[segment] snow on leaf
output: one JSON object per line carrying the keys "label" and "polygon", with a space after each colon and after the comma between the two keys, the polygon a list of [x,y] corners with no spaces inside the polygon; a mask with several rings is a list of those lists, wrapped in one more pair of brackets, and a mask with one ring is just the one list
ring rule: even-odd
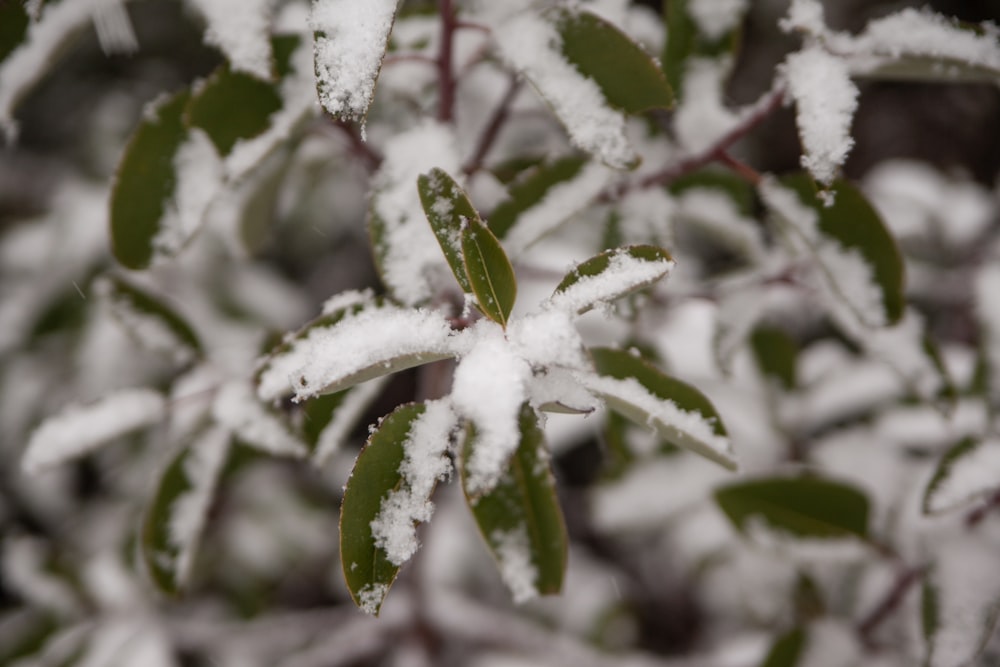
{"label": "snow on leaf", "polygon": [[985,497],[1000,488],[1000,441],[993,439],[982,440],[974,437],[967,437],[958,442],[942,456],[926,489],[923,500],[923,513],[936,513],[945,512],[975,499]]}
{"label": "snow on leaf", "polygon": [[226,56],[234,71],[245,72],[263,80],[271,79],[272,63],[272,53],[270,40],[271,16],[274,0],[187,0],[200,12],[208,24],[204,38],[206,43],[218,47]]}
{"label": "snow on leaf", "polygon": [[799,135],[804,149],[802,164],[816,179],[825,185],[832,184],[854,144],[850,131],[852,119],[857,107],[858,90],[851,80],[846,62],[815,44],[787,57],[784,70],[789,93],[796,103]]}
{"label": "snow on leaf", "polygon": [[171,460],[161,475],[143,522],[141,552],[149,574],[160,589],[168,593],[176,593],[186,585],[190,577],[195,555],[207,518],[221,471],[230,447],[230,434],[225,428],[212,428],[195,439]]}
{"label": "snow on leaf", "polygon": [[[331,409],[321,427],[316,431],[312,462],[319,467],[323,467],[345,443],[351,431],[361,418],[364,412],[378,396],[385,387],[387,379],[383,377],[355,385],[338,393],[317,397],[306,404],[307,418],[309,418],[310,402],[336,398],[336,403]],[[314,427],[316,418],[312,418],[307,427]]]}
{"label": "snow on leaf", "polygon": [[213,403],[212,413],[217,423],[226,428],[242,443],[271,454],[281,456],[304,457],[307,453],[306,446],[292,431],[279,414],[268,409],[254,394],[249,384],[239,381],[226,383],[219,391]]}
{"label": "snow on leaf", "polygon": [[159,392],[144,387],[119,391],[109,395],[92,404],[69,406],[60,413],[44,421],[33,433],[26,448],[22,464],[27,473],[34,474],[74,458],[84,455],[122,435],[156,424],[164,418],[166,410],[166,401]]}
{"label": "snow on leaf", "polygon": [[609,303],[632,292],[652,284],[668,275],[675,263],[664,249],[647,245],[637,245],[608,250],[583,262],[562,279],[549,301],[552,307],[568,310],[581,314],[589,310],[599,303]]}
{"label": "snow on leaf", "polygon": [[479,220],[479,216],[466,194],[450,175],[439,169],[433,169],[427,174],[421,175],[418,179],[418,189],[422,206],[447,261],[455,277],[465,294],[473,293],[463,258],[462,241],[462,229],[471,219]]}
{"label": "snow on leaf", "polygon": [[404,308],[389,304],[373,305],[344,310],[336,316],[327,316],[308,327],[266,359],[258,373],[258,394],[262,400],[273,400],[293,391],[297,400],[338,391],[363,381],[422,364],[456,355],[460,351],[447,321],[439,314],[430,310]]}
{"label": "snow on leaf", "polygon": [[436,167],[447,173],[460,173],[460,163],[454,135],[447,127],[430,121],[397,135],[385,145],[383,163],[373,178],[373,190],[369,218],[369,226],[377,267],[386,286],[395,297],[407,305],[414,305],[430,299],[441,285],[451,281],[438,243],[423,213],[418,190],[414,185],[419,177]]}
{"label": "snow on leaf", "polygon": [[185,121],[191,127],[198,127],[208,135],[220,155],[228,156],[236,143],[242,139],[251,139],[267,129],[270,116],[281,108],[282,102],[275,85],[261,79],[223,65],[207,79],[195,85],[191,98],[185,110]]}
{"label": "snow on leaf", "polygon": [[730,68],[727,60],[700,57],[689,59],[683,75],[684,96],[675,114],[674,122],[675,132],[684,149],[692,154],[699,153],[709,148],[738,124],[740,120],[739,115],[725,105],[723,87]]}
{"label": "snow on leaf", "polygon": [[367,115],[396,13],[397,0],[313,0],[310,23],[315,35],[314,56],[319,98],[323,108],[335,117],[350,120],[363,120]]}
{"label": "snow on leaf", "polygon": [[224,165],[207,133],[197,128],[191,128],[173,156],[174,189],[166,203],[164,214],[157,224],[159,228],[151,242],[157,254],[170,256],[179,252],[201,228],[210,205],[220,192],[224,181]]}
{"label": "snow on leaf", "polygon": [[583,386],[607,402],[608,406],[636,423],[655,429],[659,435],[671,443],[699,454],[731,470],[737,469],[737,463],[724,427],[718,414],[705,396],[692,386],[664,374],[640,358],[625,351],[606,348],[595,348],[591,350],[597,373],[579,373],[578,378]]}
{"label": "snow on leaf", "polygon": [[566,58],[562,48],[562,38],[552,21],[527,10],[514,16],[497,27],[494,32],[497,45],[504,59],[527,78],[552,108],[555,114],[566,128],[574,145],[596,156],[609,166],[618,169],[630,169],[638,165],[639,157],[627,139],[625,118],[622,113],[610,107],[599,85],[593,80],[584,75]]}

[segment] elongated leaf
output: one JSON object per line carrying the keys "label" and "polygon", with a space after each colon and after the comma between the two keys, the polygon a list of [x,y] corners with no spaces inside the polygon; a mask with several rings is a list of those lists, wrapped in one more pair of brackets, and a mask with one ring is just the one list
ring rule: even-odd
{"label": "elongated leaf", "polygon": [[349,295],[345,303],[307,326],[281,345],[264,360],[257,374],[258,394],[263,400],[274,400],[293,392],[299,400],[342,390],[358,383],[418,365],[455,355],[451,327],[442,315],[432,311],[404,308],[372,299],[364,294]]}
{"label": "elongated leaf", "polygon": [[560,9],[554,11],[556,27],[562,40],[562,53],[581,73],[597,83],[609,104],[626,112],[634,114],[657,108],[669,108],[673,103],[673,93],[663,73],[654,60],[641,47],[610,23],[589,12]]}
{"label": "elongated leaf", "polygon": [[254,393],[249,383],[234,381],[223,385],[218,391],[212,406],[212,414],[218,424],[228,429],[241,443],[269,454],[278,456],[305,457],[308,452],[306,445],[292,429],[285,415],[273,406],[261,403]]}
{"label": "elongated leaf", "polygon": [[984,439],[968,437],[961,440],[949,449],[941,458],[930,481],[925,490],[922,506],[924,514],[934,514],[950,510],[979,498],[985,497],[1000,490],[1000,441],[993,439]]}
{"label": "elongated leaf", "polygon": [[825,236],[836,241],[845,250],[858,252],[871,267],[875,281],[880,289],[887,323],[894,324],[901,320],[905,308],[904,285],[904,265],[897,243],[876,211],[857,188],[846,181],[838,179],[829,188],[834,199],[832,205],[826,205],[816,197],[816,188],[806,174],[798,174],[782,181],[797,192],[802,203],[814,209],[818,216],[820,232]]}
{"label": "elongated leaf", "polygon": [[310,24],[314,29],[314,59],[319,99],[325,110],[335,117],[347,120],[364,120],[371,102],[397,9],[398,0],[313,0]]}
{"label": "elongated leaf", "polygon": [[773,477],[730,484],[718,489],[715,494],[716,501],[721,509],[738,529],[744,530],[757,521],[762,521],[771,528],[802,538],[835,538],[853,536],[864,538],[868,530],[869,502],[865,494],[849,484],[813,477]]}
{"label": "elongated leaf", "polygon": [[664,17],[667,29],[667,37],[661,59],[661,63],[667,79],[678,98],[684,97],[683,82],[686,65],[690,59],[698,57],[714,57],[734,53],[740,41],[740,25],[744,9],[737,3],[731,3],[730,9],[721,9],[714,17],[715,21],[701,22],[705,24],[700,26],[694,15],[696,0],[668,0],[664,5]]}
{"label": "elongated leaf", "polygon": [[571,180],[579,173],[588,160],[581,156],[571,156],[537,165],[522,175],[509,186],[509,197],[498,205],[489,217],[489,226],[498,238],[503,239],[522,213],[539,203],[554,186]]}
{"label": "elongated leaf", "polygon": [[605,251],[583,262],[565,276],[557,287],[550,301],[556,307],[583,313],[589,310],[599,303],[608,303],[650,285],[668,275],[674,265],[673,259],[667,251],[651,245],[635,245]]}
{"label": "elongated leaf", "polygon": [[341,511],[340,534],[342,564],[346,581],[354,602],[367,613],[377,615],[383,601],[401,566],[417,549],[415,524],[431,519],[433,508],[430,498],[438,481],[450,475],[451,463],[445,455],[450,446],[450,436],[458,420],[447,403],[435,402],[428,404],[408,404],[399,407],[381,421],[359,456],[346,487]]}
{"label": "elongated leaf", "polygon": [[270,116],[282,107],[281,97],[275,85],[243,72],[233,71],[227,66],[222,66],[213,75],[196,87],[185,109],[185,122],[191,127],[197,127],[205,131],[222,157],[228,155],[238,140],[253,138],[268,129]]}
{"label": "elongated leaf", "polygon": [[168,352],[180,363],[202,355],[203,350],[200,340],[189,323],[173,308],[161,298],[117,276],[108,276],[100,279],[94,287],[98,295],[109,300],[114,315],[136,338],[141,344],[152,350]]}
{"label": "elongated leaf", "polygon": [[806,643],[806,632],[801,628],[797,628],[779,637],[775,640],[760,667],[795,667],[802,656]]}
{"label": "elongated leaf", "polygon": [[225,429],[213,428],[182,449],[170,462],[161,474],[143,522],[140,547],[143,561],[154,584],[165,593],[176,594],[189,582],[196,551],[230,446],[230,435]]}
{"label": "elongated leaf", "polygon": [[468,280],[479,307],[486,316],[505,327],[516,298],[517,286],[513,268],[500,243],[489,229],[477,219],[472,219],[461,230],[461,245],[463,259]]}
{"label": "elongated leaf", "polygon": [[721,419],[709,400],[697,389],[681,381],[666,375],[642,359],[626,351],[607,348],[593,348],[591,352],[597,374],[580,377],[584,386],[607,402],[609,407],[638,424],[651,427],[668,442],[701,455],[729,469],[737,469],[737,463]]}
{"label": "elongated leaf", "polygon": [[793,390],[797,383],[797,367],[798,347],[795,341],[785,332],[781,329],[763,325],[756,328],[752,334],[750,340],[755,359],[759,368],[764,375],[776,381],[786,390]]}
{"label": "elongated leaf", "polygon": [[520,603],[541,594],[552,594],[561,591],[567,556],[567,537],[544,442],[544,437],[533,409],[526,404],[522,408],[519,420],[521,440],[505,474],[491,491],[481,495],[471,495],[467,486],[464,465],[477,443],[475,429],[470,425],[463,451],[462,477],[467,499],[480,531],[498,564],[503,579],[511,591],[515,602]]}
{"label": "elongated leaf", "polygon": [[445,171],[435,168],[429,173],[418,177],[418,189],[422,205],[425,213],[450,267],[463,292],[472,293],[473,289],[466,272],[461,240],[463,227],[471,220],[481,221],[477,212],[460,186]]}
{"label": "elongated leaf", "polygon": [[386,378],[378,378],[368,382],[362,383],[336,393],[319,396],[306,402],[304,432],[307,444],[312,449],[312,460],[318,466],[322,467],[339,450],[361,418],[364,412],[379,395],[386,385]]}
{"label": "elongated leaf", "polygon": [[110,213],[112,249],[119,262],[130,269],[142,269],[149,265],[154,253],[154,239],[161,230],[161,222],[167,211],[168,200],[173,196],[177,182],[174,161],[175,155],[185,140],[187,132],[183,122],[183,114],[190,98],[190,91],[184,90],[162,101],[149,111],[131,139],[119,164],[111,196]]}

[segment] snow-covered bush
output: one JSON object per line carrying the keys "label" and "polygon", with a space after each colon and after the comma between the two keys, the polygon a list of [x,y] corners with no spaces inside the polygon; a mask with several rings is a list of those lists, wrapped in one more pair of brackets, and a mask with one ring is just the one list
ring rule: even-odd
{"label": "snow-covered bush", "polygon": [[[874,80],[924,81],[995,89],[1000,77],[1000,29],[990,23],[967,25],[922,9],[897,7],[851,32],[830,27],[820,1],[668,0],[662,14],[627,0],[186,0],[0,0],[0,121],[8,146],[0,172],[0,408],[0,659],[4,664],[112,666],[687,664],[818,667],[995,664],[1000,644],[990,639],[1000,606],[1000,256],[997,191],[962,174],[881,155],[856,183],[846,179],[860,94]],[[753,137],[788,108],[794,112],[802,170],[770,174],[776,148]],[[770,45],[788,48],[755,84],[747,12]],[[729,102],[741,82],[747,104]]]}

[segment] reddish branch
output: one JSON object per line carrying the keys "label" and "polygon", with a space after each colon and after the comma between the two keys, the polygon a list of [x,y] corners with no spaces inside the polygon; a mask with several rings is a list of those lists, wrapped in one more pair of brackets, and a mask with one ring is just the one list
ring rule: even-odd
{"label": "reddish branch", "polygon": [[342,120],[333,120],[333,125],[339,129],[348,142],[351,153],[361,160],[369,171],[374,171],[379,167],[383,159],[382,155],[369,144],[363,140],[357,128],[352,124]]}
{"label": "reddish branch", "polygon": [[857,624],[856,631],[862,642],[870,648],[874,647],[873,635],[880,626],[899,608],[909,592],[915,584],[919,583],[927,571],[927,567],[916,567],[903,570],[893,585],[875,608]]}
{"label": "reddish branch", "polygon": [[453,36],[458,23],[453,5],[453,0],[439,0],[439,7],[441,19],[441,29],[440,46],[437,61],[439,85],[439,97],[438,120],[444,123],[449,123],[453,121],[456,83],[453,70]]}
{"label": "reddish branch", "polygon": [[495,109],[491,118],[480,137],[474,153],[463,168],[464,173],[471,175],[481,169],[486,157],[496,140],[502,127],[509,115],[511,106],[520,88],[520,82],[518,78],[512,75],[506,92]]}
{"label": "reddish branch", "polygon": [[971,529],[977,526],[990,512],[1000,508],[1000,489],[992,495],[981,505],[970,512],[966,515],[965,520],[966,526]]}

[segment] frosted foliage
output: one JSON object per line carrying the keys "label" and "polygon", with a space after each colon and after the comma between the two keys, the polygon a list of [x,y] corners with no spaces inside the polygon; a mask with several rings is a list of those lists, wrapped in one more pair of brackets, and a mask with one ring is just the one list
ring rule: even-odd
{"label": "frosted foliage", "polygon": [[388,591],[388,585],[384,584],[367,584],[359,591],[358,598],[360,608],[366,613],[373,616],[378,610]]}
{"label": "frosted foliage", "polygon": [[515,604],[521,604],[538,596],[537,585],[538,571],[532,560],[529,540],[526,526],[521,525],[511,531],[495,531],[489,536],[496,555],[502,579],[510,591]]}
{"label": "frosted foliage", "polygon": [[298,456],[305,456],[307,452],[305,445],[295,436],[276,414],[270,413],[256,398],[248,383],[236,381],[226,384],[219,391],[213,405],[213,415],[218,423],[226,427],[242,441],[261,450],[275,455]]}
{"label": "frosted foliage", "polygon": [[514,352],[534,368],[540,368],[546,366],[559,366],[575,369],[583,369],[587,367],[587,361],[583,349],[583,343],[573,324],[572,316],[569,312],[557,310],[542,310],[513,320],[508,326],[507,336]]}
{"label": "frosted foliage", "polygon": [[456,425],[456,416],[447,401],[428,402],[426,409],[413,423],[403,444],[404,458],[398,471],[402,478],[401,484],[382,500],[378,514],[371,524],[372,532],[376,546],[384,550],[389,561],[398,566],[410,559],[417,549],[416,522],[430,521],[434,510],[430,497],[437,483],[448,478],[452,468],[450,460],[446,455],[450,445],[450,435]]}
{"label": "frosted foliage", "polygon": [[116,296],[110,281],[100,278],[94,282],[93,290],[115,321],[130,335],[145,348],[157,352],[167,354],[177,363],[186,363],[194,357],[195,351],[188,342],[183,340],[159,317],[136,308],[128,298],[120,298]]}
{"label": "frosted foliage", "polygon": [[626,123],[623,115],[609,107],[598,85],[592,80],[582,75],[562,54],[560,37],[555,27],[535,14],[526,11],[499,25],[494,36],[503,58],[528,78],[550,105],[556,115],[565,126],[574,145],[596,156],[610,167],[622,169],[632,166],[638,158],[626,135]]}
{"label": "frosted foliage", "polygon": [[932,573],[932,582],[936,586],[938,607],[938,628],[932,640],[929,667],[954,667],[968,664],[991,629],[988,621],[995,612],[996,602],[1000,595],[1000,580],[996,576],[996,545],[988,542],[981,536],[971,533],[967,533],[939,542],[935,567]]}
{"label": "frosted foliage", "polygon": [[1000,47],[995,29],[981,34],[960,28],[939,15],[907,7],[899,12],[870,23],[858,40],[858,44],[874,52],[896,57],[908,54],[924,55],[939,58],[950,58],[994,69],[1000,69]]}
{"label": "frosted foliage", "polygon": [[406,367],[420,359],[431,360],[451,356],[456,352],[448,322],[437,313],[423,309],[413,310],[387,306],[367,310],[351,315],[328,327],[315,327],[302,337],[291,342],[289,348],[268,360],[258,380],[258,395],[264,400],[273,400],[294,390],[297,400],[309,398],[323,392],[335,391],[329,387],[340,384],[346,385],[383,374],[377,368]]}
{"label": "frosted foliage", "polygon": [[452,395],[456,411],[474,424],[476,434],[471,454],[465,464],[466,486],[471,494],[476,495],[490,491],[496,486],[508,461],[520,442],[518,417],[521,405],[527,399],[525,386],[531,371],[525,361],[516,355],[504,339],[501,328],[491,321],[481,320],[476,327],[481,339],[469,354],[462,359],[455,372]]}
{"label": "frosted foliage", "polygon": [[218,47],[227,57],[233,70],[246,72],[262,79],[271,79],[271,46],[270,42],[271,10],[276,0],[188,0],[204,17],[207,23],[205,34],[206,43]]}
{"label": "frosted foliage", "polygon": [[332,418],[326,427],[320,433],[317,440],[313,460],[316,465],[322,467],[337,453],[348,438],[351,430],[361,418],[363,412],[380,393],[385,386],[386,378],[378,378],[351,388],[346,396],[337,408]]}
{"label": "frosted foliage", "polygon": [[810,624],[807,634],[807,640],[802,654],[796,664],[800,667],[853,667],[863,660],[861,648],[858,644],[855,631],[851,628],[835,620],[821,620]]}
{"label": "frosted foliage", "polygon": [[191,487],[176,499],[170,513],[168,525],[168,534],[171,545],[177,549],[175,568],[178,581],[185,581],[189,575],[200,534],[205,524],[217,481],[229,450],[230,434],[223,428],[214,428],[192,443],[183,464],[183,471]]}
{"label": "frosted foliage", "polygon": [[650,261],[634,257],[625,250],[618,250],[613,253],[606,269],[596,275],[581,277],[564,290],[557,293],[551,298],[550,303],[553,307],[575,312],[581,312],[600,302],[609,302],[642,286],[652,283],[669,274],[675,263],[669,260]]}
{"label": "frosted foliage", "polygon": [[694,21],[700,32],[712,40],[718,40],[728,32],[737,27],[748,5],[748,0],[693,0],[687,4],[688,13]]}
{"label": "frosted foliage", "polygon": [[943,478],[933,490],[930,496],[928,505],[930,510],[935,512],[948,510],[978,496],[986,495],[1000,487],[1000,440],[990,439],[981,443],[972,451],[953,462]]}
{"label": "frosted foliage", "polygon": [[850,133],[851,124],[857,105],[858,90],[850,78],[846,62],[817,46],[812,46],[787,57],[785,68],[789,92],[796,104],[799,134],[804,150],[802,164],[820,182],[829,185],[842,167],[854,143]]}
{"label": "frosted foliage", "polygon": [[394,295],[406,304],[417,304],[430,298],[434,292],[434,272],[451,277],[440,248],[423,211],[415,183],[418,177],[437,167],[450,174],[460,173],[460,164],[454,136],[447,127],[429,121],[391,138],[384,150],[384,160],[374,179],[375,192],[372,202],[372,215],[383,225],[383,239],[376,239],[376,252],[383,252],[382,271],[383,277]]}
{"label": "frosted foliage", "polygon": [[22,463],[25,470],[30,473],[37,473],[47,468],[83,455],[120,436],[156,423],[164,417],[166,405],[163,395],[150,389],[128,389],[111,394],[92,404],[84,406],[70,406],[57,415],[43,422],[33,433],[28,443]]}
{"label": "frosted foliage", "polygon": [[1000,377],[1000,300],[997,296],[1000,292],[1000,264],[991,264],[980,270],[975,282],[975,302],[978,318],[985,334],[983,346],[985,350],[985,355],[994,381],[990,383],[990,393],[993,398],[1000,398],[1000,381],[994,380]]}
{"label": "frosted foliage", "polygon": [[209,206],[221,189],[223,180],[223,165],[208,135],[199,129],[194,128],[189,131],[186,141],[181,145],[174,158],[174,167],[176,174],[176,187],[172,198],[168,200],[165,214],[153,243],[158,252],[169,255],[177,253],[201,227]]}
{"label": "frosted foliage", "polygon": [[724,106],[722,88],[729,71],[729,63],[724,59],[691,58],[687,63],[684,75],[684,96],[674,118],[676,133],[684,149],[691,153],[698,153],[710,147],[737,124],[738,116]]}
{"label": "frosted foliage", "polygon": [[613,173],[601,164],[590,162],[583,167],[577,175],[568,181],[560,183],[549,189],[539,201],[519,215],[516,222],[503,239],[504,245],[511,254],[520,253],[574,215],[588,206],[608,184]]}
{"label": "frosted foliage", "polygon": [[359,120],[365,117],[373,96],[376,82],[395,15],[397,0],[313,0],[310,25],[315,33],[315,57],[318,93],[323,107],[334,116]]}

